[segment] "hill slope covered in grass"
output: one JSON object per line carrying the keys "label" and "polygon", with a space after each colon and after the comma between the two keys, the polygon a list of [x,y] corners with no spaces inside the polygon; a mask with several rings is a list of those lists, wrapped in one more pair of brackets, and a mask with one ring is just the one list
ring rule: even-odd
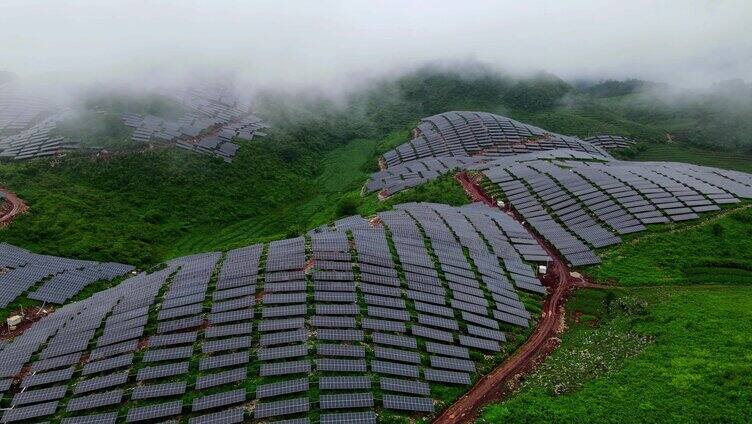
{"label": "hill slope covered in grass", "polygon": [[713,286],[634,288],[605,292],[598,290],[580,290],[568,304],[568,328],[558,350],[524,383],[521,391],[502,403],[488,407],[478,421],[485,423],[561,423],[598,422],[638,423],[653,422],[680,423],[743,423],[752,420],[752,368],[748,357],[752,346],[752,286]]}

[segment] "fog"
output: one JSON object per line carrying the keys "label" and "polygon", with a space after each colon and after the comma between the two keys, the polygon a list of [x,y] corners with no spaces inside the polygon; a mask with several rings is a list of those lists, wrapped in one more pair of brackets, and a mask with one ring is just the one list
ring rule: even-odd
{"label": "fog", "polygon": [[408,70],[429,62],[479,62],[517,75],[543,70],[567,79],[639,78],[691,87],[704,86],[726,79],[752,76],[752,1],[646,1],[612,2],[599,0],[555,1],[284,1],[78,1],[74,2],[7,0],[0,2],[0,70],[13,72],[20,80],[62,84],[156,84],[175,81],[196,72],[222,72],[232,74],[258,87],[324,87],[334,91],[368,79]]}

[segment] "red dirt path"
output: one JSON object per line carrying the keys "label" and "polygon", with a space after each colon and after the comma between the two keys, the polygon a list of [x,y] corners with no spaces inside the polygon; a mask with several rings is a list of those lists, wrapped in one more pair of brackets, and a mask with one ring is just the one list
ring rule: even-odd
{"label": "red dirt path", "polygon": [[[466,393],[433,421],[438,424],[449,424],[473,422],[484,405],[500,399],[513,388],[523,374],[531,371],[549,355],[559,344],[558,334],[561,330],[564,316],[564,304],[569,294],[577,287],[605,287],[590,283],[581,278],[572,278],[569,267],[559,256],[537,233],[530,231],[553,260],[549,262],[547,273],[541,280],[547,286],[549,294],[544,301],[540,319],[530,338],[511,356],[489,374],[484,376]],[[492,207],[497,207],[497,202],[485,193],[481,187],[465,172],[456,174],[456,179],[463,187],[468,195],[476,202],[482,202]],[[518,222],[522,222],[521,216],[507,206],[503,211],[515,218]]]}
{"label": "red dirt path", "polygon": [[14,193],[6,189],[0,188],[0,193],[2,193],[5,199],[9,204],[9,206],[0,211],[0,228],[9,225],[16,216],[25,212],[28,210],[27,205]]}

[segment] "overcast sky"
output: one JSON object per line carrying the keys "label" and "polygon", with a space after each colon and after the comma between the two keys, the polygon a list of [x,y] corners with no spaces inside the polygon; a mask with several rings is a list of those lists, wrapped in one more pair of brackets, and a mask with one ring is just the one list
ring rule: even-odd
{"label": "overcast sky", "polygon": [[602,0],[532,1],[354,1],[259,1],[202,0],[198,1],[60,1],[0,0],[0,67],[24,77],[44,77],[67,81],[100,81],[173,75],[177,71],[209,68],[235,71],[259,84],[283,84],[297,86],[336,84],[414,67],[428,61],[480,61],[511,72],[549,71],[565,78],[619,78],[636,77],[687,85],[704,84],[727,78],[751,78],[752,63],[752,0],[726,1],[606,1]]}

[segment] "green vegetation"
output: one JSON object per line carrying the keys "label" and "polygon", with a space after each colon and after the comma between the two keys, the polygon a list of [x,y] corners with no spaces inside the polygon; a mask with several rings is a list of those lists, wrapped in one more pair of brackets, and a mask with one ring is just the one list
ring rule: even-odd
{"label": "green vegetation", "polygon": [[645,422],[696,423],[743,423],[752,420],[752,370],[749,353],[752,349],[752,286],[695,286],[621,289],[617,291],[580,290],[568,304],[568,327],[561,345],[538,371],[523,382],[522,390],[503,403],[488,407],[478,421],[492,423],[502,422],[509,423],[553,422],[562,423],[596,422],[641,423]]}
{"label": "green vegetation", "polygon": [[603,260],[602,264],[585,269],[586,273],[601,281],[613,281],[623,286],[704,283],[752,283],[752,210],[747,203],[717,214],[706,215],[702,220],[685,223],[653,226],[646,232],[636,234],[618,246],[604,251],[600,255]]}
{"label": "green vegetation", "polygon": [[131,137],[132,129],[127,127],[123,122],[121,117],[117,114],[106,112],[95,112],[87,111],[65,120],[60,123],[56,131],[60,136],[64,136],[66,140],[79,142],[83,146],[91,148],[107,148],[130,149],[142,147],[140,143],[132,142]]}

